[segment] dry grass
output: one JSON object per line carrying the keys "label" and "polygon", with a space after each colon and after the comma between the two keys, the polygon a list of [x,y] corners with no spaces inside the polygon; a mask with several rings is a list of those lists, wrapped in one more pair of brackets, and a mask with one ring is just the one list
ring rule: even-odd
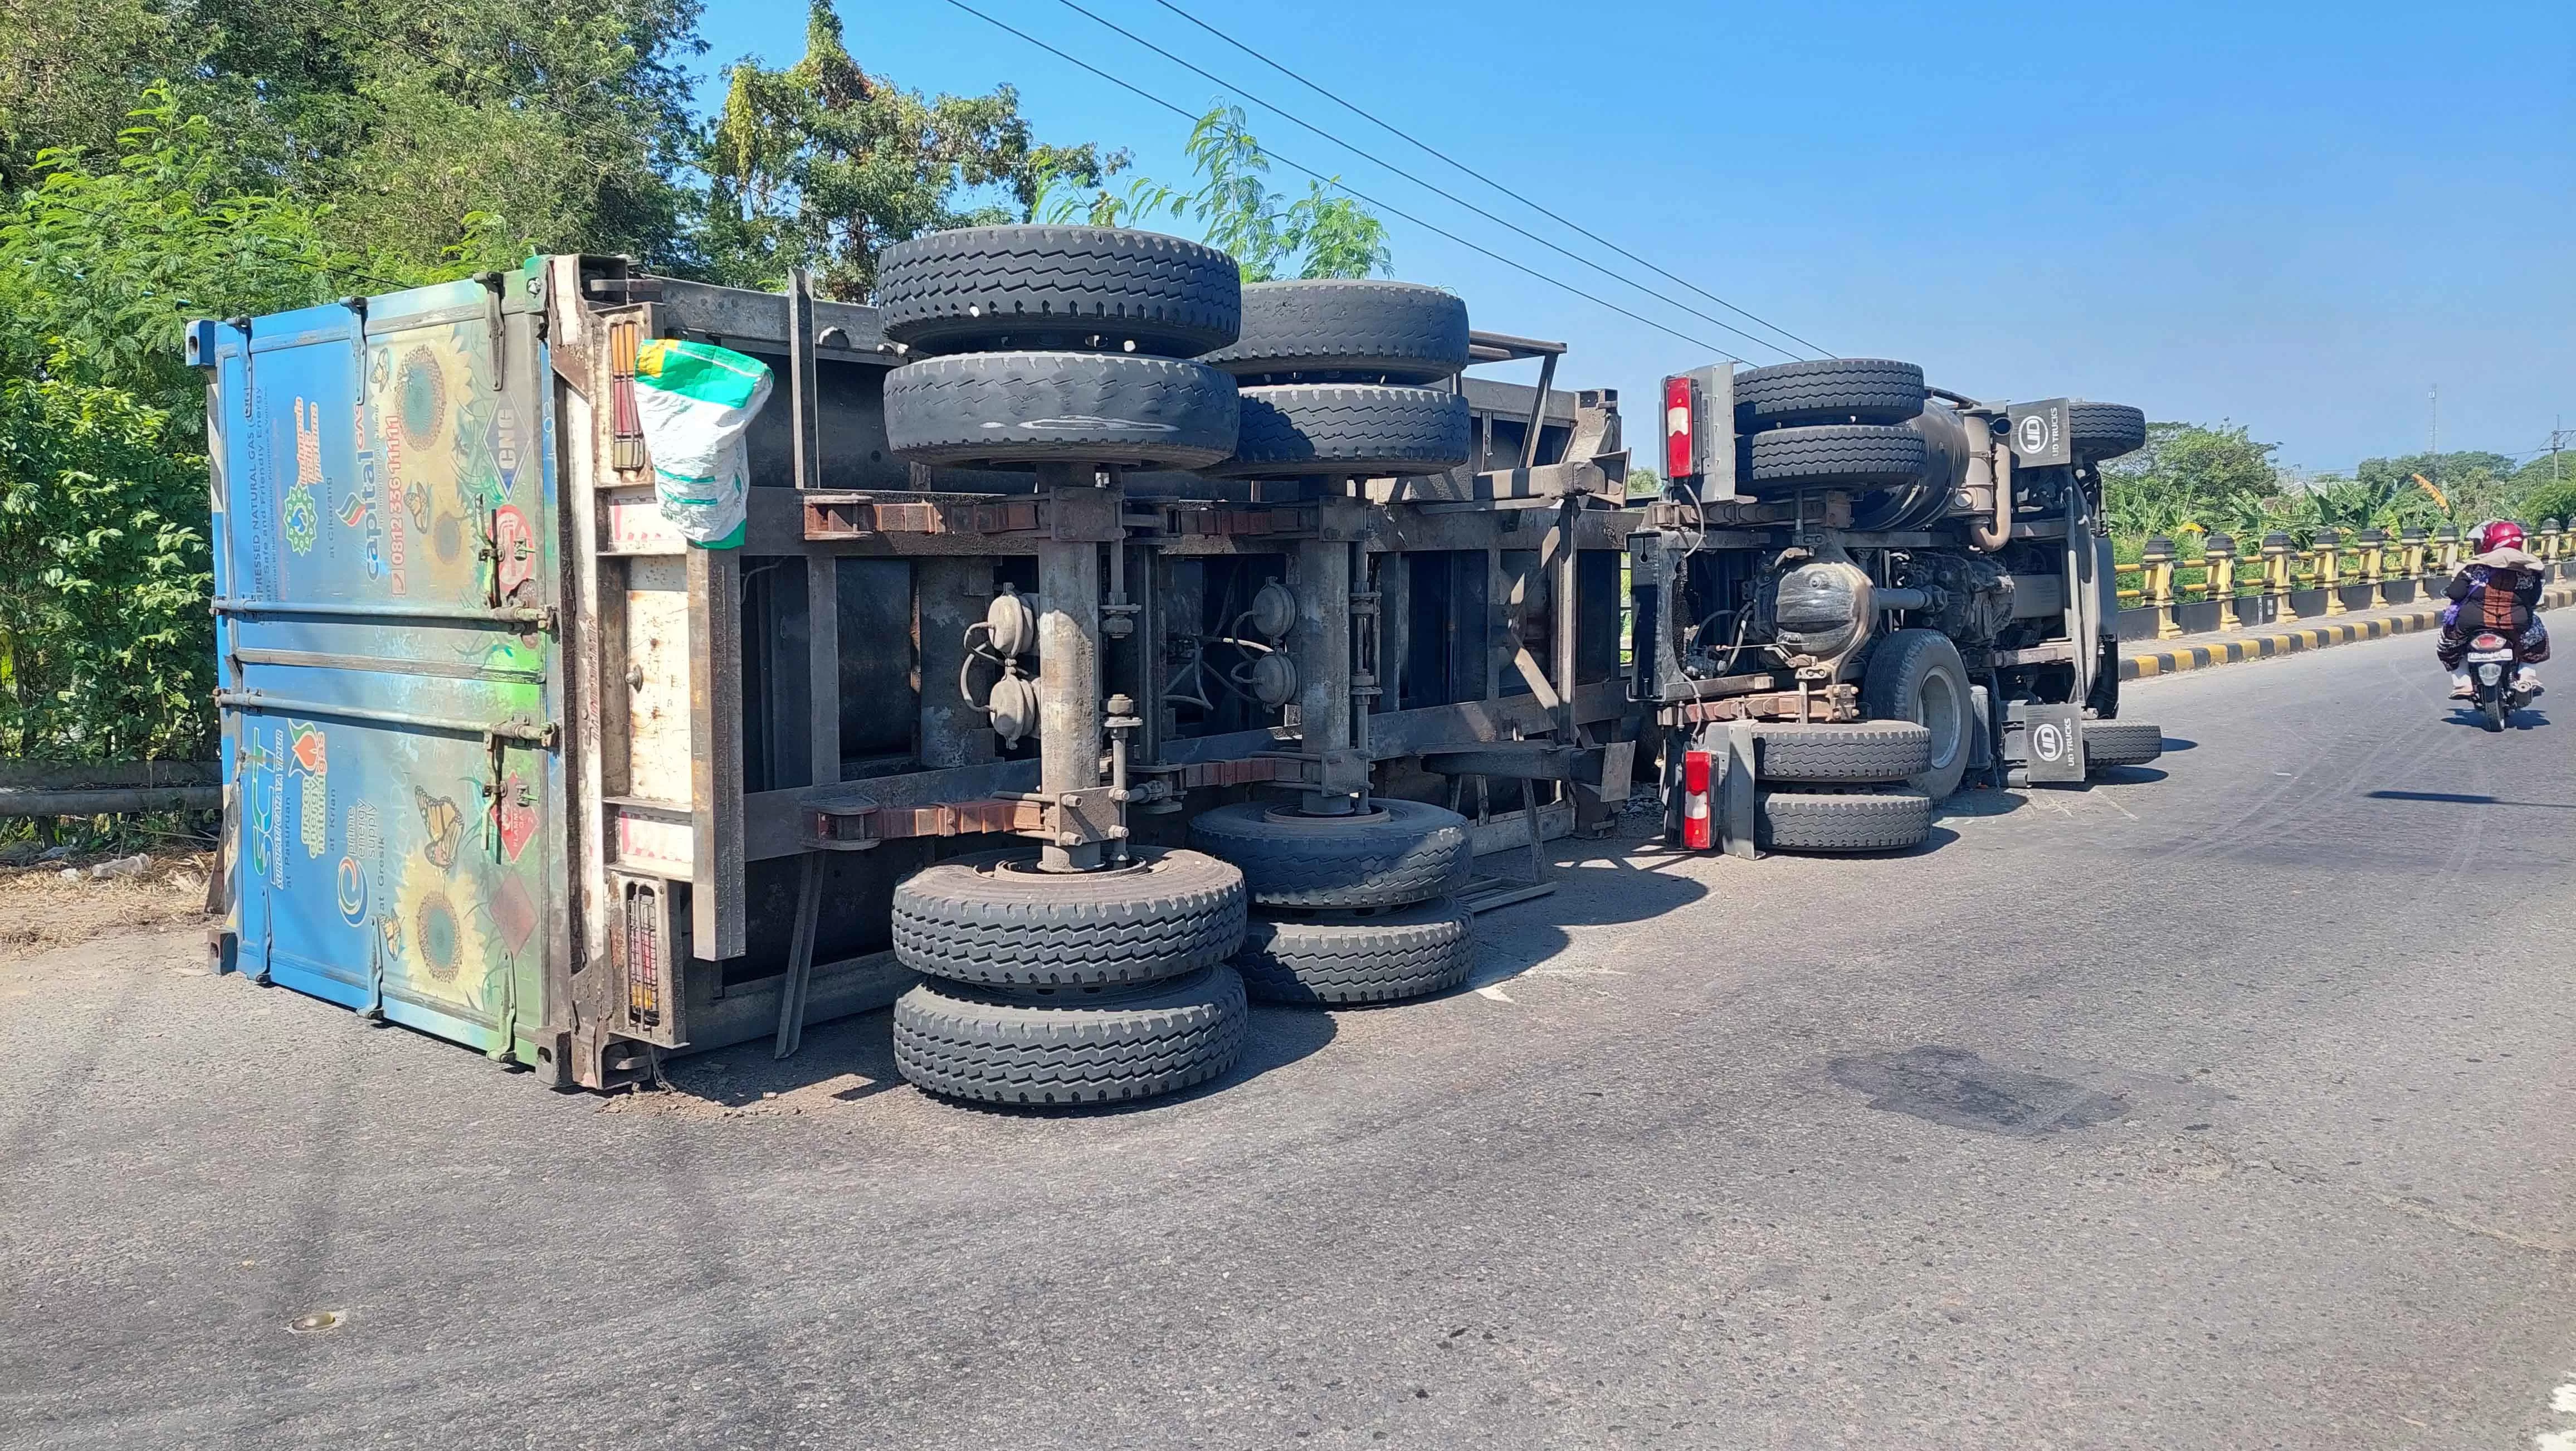
{"label": "dry grass", "polygon": [[62,880],[62,869],[76,865],[85,873],[90,861],[50,863],[22,869],[0,868],[0,962],[102,936],[202,922],[211,854],[201,851],[155,854],[149,867],[139,876],[105,880]]}

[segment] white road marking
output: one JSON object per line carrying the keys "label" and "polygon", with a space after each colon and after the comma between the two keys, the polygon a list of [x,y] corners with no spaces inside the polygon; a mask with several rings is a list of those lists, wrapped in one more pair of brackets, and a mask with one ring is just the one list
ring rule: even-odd
{"label": "white road marking", "polygon": [[[2576,1431],[2539,1432],[2534,1438],[2535,1451],[2576,1451]],[[2550,1410],[2561,1416],[2576,1416],[2576,1381],[2555,1387],[2551,1395]]]}
{"label": "white road marking", "polygon": [[[1503,992],[1499,987],[1489,985],[1475,989],[1476,994],[1493,1001],[1512,1004],[1516,1001]],[[2576,1451],[2576,1447],[2569,1450]]]}

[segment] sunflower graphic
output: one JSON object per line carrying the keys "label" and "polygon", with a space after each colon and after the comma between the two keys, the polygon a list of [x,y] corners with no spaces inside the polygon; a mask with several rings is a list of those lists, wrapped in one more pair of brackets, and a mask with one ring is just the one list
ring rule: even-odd
{"label": "sunflower graphic", "polygon": [[488,963],[486,942],[474,908],[454,895],[454,886],[445,875],[415,863],[405,872],[394,915],[404,937],[410,966],[405,979],[413,989],[467,1008],[478,1008],[483,1000]]}
{"label": "sunflower graphic", "polygon": [[426,450],[437,442],[448,418],[448,382],[437,355],[426,346],[408,349],[401,362],[396,406],[399,425],[410,450]]}

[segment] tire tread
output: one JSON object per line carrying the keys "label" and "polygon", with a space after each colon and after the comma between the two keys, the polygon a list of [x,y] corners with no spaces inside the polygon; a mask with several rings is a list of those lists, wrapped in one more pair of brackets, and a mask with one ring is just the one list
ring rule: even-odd
{"label": "tire tread", "polygon": [[1270,821],[1257,801],[1219,807],[1195,817],[1190,826],[1193,847],[1241,867],[1251,900],[1264,905],[1325,909],[1403,906],[1454,894],[1465,885],[1473,860],[1467,820],[1443,808],[1409,801],[1385,800],[1376,803],[1392,820],[1330,825],[1327,817],[1293,824]]}
{"label": "tire tread", "polygon": [[1830,793],[1768,792],[1758,798],[1760,843],[1772,850],[1784,852],[1840,853],[1904,850],[1920,844],[1930,832],[1932,800],[1922,792],[1904,789],[1874,792]]}
{"label": "tire tread", "polygon": [[895,1059],[905,1078],[926,1090],[949,1097],[1006,1105],[1059,1106],[1140,1099],[1178,1091],[1223,1074],[1239,1059],[1249,1018],[1242,979],[1232,966],[1221,963],[1151,989],[1072,1004],[1031,1002],[1024,996],[925,981],[899,997],[892,1016]]}
{"label": "tire tread", "polygon": [[1235,962],[1254,998],[1300,1005],[1376,1003],[1420,997],[1456,987],[1472,973],[1475,960],[1473,916],[1452,896],[1418,906],[1380,915],[1337,913],[1253,920]]}
{"label": "tire tread", "polygon": [[977,857],[928,867],[896,885],[891,912],[893,949],[905,967],[949,981],[1000,987],[1140,983],[1176,976],[1230,958],[1242,940],[1247,909],[1243,876],[1232,865],[1197,852],[1139,850],[1146,872],[1044,879],[1045,893],[987,871],[997,858]]}
{"label": "tire tread", "polygon": [[1927,456],[1923,436],[1901,426],[1873,424],[1831,424],[1780,428],[1753,436],[1749,474],[1755,484],[1818,484],[1839,483],[1878,488],[1915,481],[1924,472]]}
{"label": "tire tread", "polygon": [[1242,321],[1240,268],[1225,252],[1181,238],[1140,231],[1067,226],[1027,225],[952,229],[889,246],[879,260],[875,291],[887,337],[928,354],[1062,345],[1073,335],[1112,332],[1147,355],[1188,357],[1233,343]]}
{"label": "tire tread", "polygon": [[1472,451],[1472,420],[1465,396],[1443,389],[1356,383],[1304,383],[1241,388],[1240,424],[1234,457],[1209,471],[1233,477],[1289,477],[1316,474],[1416,475],[1441,472],[1467,461]]}
{"label": "tire tread", "polygon": [[1751,369],[1734,376],[1734,395],[1739,427],[1748,432],[1776,426],[1836,422],[1899,424],[1921,413],[1926,397],[1924,372],[1919,365],[1885,359],[1846,358],[1797,361]]}

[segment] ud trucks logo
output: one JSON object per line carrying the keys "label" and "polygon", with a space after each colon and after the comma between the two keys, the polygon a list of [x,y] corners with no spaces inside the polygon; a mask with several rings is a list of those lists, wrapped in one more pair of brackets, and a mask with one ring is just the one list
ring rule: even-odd
{"label": "ud trucks logo", "polygon": [[2068,753],[2069,742],[2066,734],[2057,723],[2045,722],[2033,726],[2031,733],[2033,755],[2041,761],[2053,763],[2064,761]]}
{"label": "ud trucks logo", "polygon": [[2072,462],[2071,444],[2066,425],[2069,399],[2052,399],[2028,404],[2014,404],[2008,410],[2011,444],[2018,463],[2023,466],[2067,465]]}

